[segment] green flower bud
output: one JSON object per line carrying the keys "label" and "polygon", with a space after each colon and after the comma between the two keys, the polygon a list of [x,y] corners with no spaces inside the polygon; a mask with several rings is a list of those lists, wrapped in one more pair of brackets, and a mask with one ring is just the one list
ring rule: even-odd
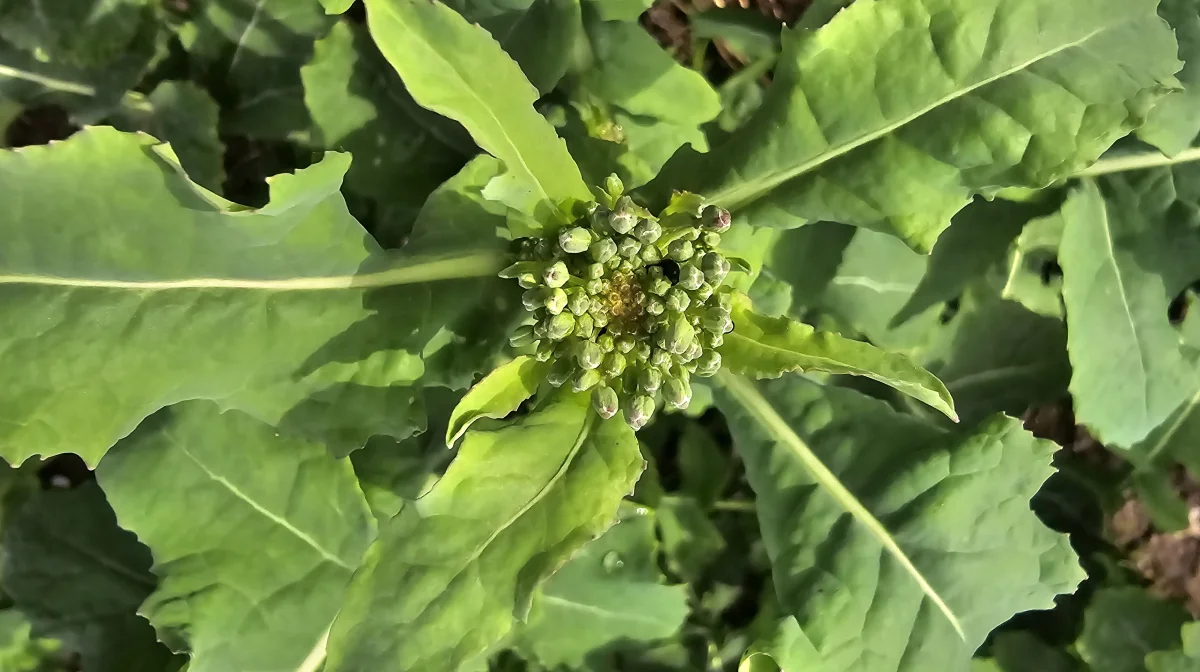
{"label": "green flower bud", "polygon": [[575,367],[573,362],[568,359],[560,359],[553,364],[545,379],[554,387],[560,387],[570,379],[575,372]]}
{"label": "green flower bud", "polygon": [[554,315],[561,313],[567,307],[568,301],[568,297],[565,291],[561,288],[554,288],[546,299],[544,305],[548,312]]}
{"label": "green flower bud", "polygon": [[575,315],[580,316],[587,312],[590,307],[590,301],[587,294],[583,288],[575,287],[568,291],[568,310]]}
{"label": "green flower bud", "polygon": [[608,219],[609,226],[618,234],[625,234],[634,228],[637,222],[637,217],[634,204],[628,196],[623,196],[617,200],[615,211],[611,213]]}
{"label": "green flower bud", "polygon": [[605,354],[597,343],[590,341],[580,341],[575,348],[575,358],[581,367],[588,370],[595,369],[600,365]]}
{"label": "green flower bud", "polygon": [[617,268],[618,272],[626,273],[630,273],[635,270],[635,266],[632,260],[622,260]]}
{"label": "green flower bud", "polygon": [[540,362],[548,362],[552,357],[554,344],[550,341],[543,341],[538,344],[535,357]]}
{"label": "green flower bud", "polygon": [[533,273],[522,273],[517,275],[518,284],[523,288],[527,289],[537,287],[540,283],[538,276]]}
{"label": "green flower bud", "polygon": [[666,317],[661,315],[648,314],[643,317],[642,322],[642,329],[647,333],[653,334],[660,330],[666,323]]}
{"label": "green flower bud", "polygon": [[599,263],[588,264],[585,270],[585,277],[589,280],[595,280],[603,278],[605,271],[603,264]]}
{"label": "green flower bud", "polygon": [[647,343],[642,342],[637,344],[633,352],[635,358],[639,361],[646,361],[651,357],[652,351],[651,346]]}
{"label": "green flower bud", "polygon": [[559,288],[564,286],[569,278],[570,274],[565,263],[560,260],[548,267],[543,272],[543,279],[547,287],[554,288]]}
{"label": "green flower bud", "polygon": [[601,382],[602,376],[597,370],[587,370],[579,373],[575,376],[572,386],[575,392],[582,392],[591,388]]}
{"label": "green flower bud", "polygon": [[620,338],[615,340],[616,351],[625,354],[631,352],[637,344],[637,342],[634,338],[627,336],[623,336]]}
{"label": "green flower bud", "polygon": [[657,279],[661,279],[665,277],[662,267],[656,266],[652,266],[647,268],[645,272],[648,279],[653,280]]}
{"label": "green flower bud", "polygon": [[558,238],[559,246],[566,252],[570,254],[575,254],[587,251],[592,241],[592,237],[590,231],[582,227],[571,227],[561,232]]}
{"label": "green flower bud", "polygon": [[719,233],[711,232],[705,232],[702,236],[702,242],[704,246],[710,249],[715,249],[719,247],[721,242],[721,237]]}
{"label": "green flower bud", "polygon": [[587,282],[584,287],[587,294],[593,296],[599,295],[606,291],[607,287],[607,282],[602,279],[594,279]]}
{"label": "green flower bud", "polygon": [[612,174],[606,178],[605,177],[604,188],[605,192],[615,199],[621,196],[625,190],[622,182],[616,174]]}
{"label": "green flower bud", "polygon": [[602,418],[607,419],[612,418],[617,412],[619,408],[619,403],[617,393],[613,388],[606,386],[600,386],[595,392],[593,396],[593,403],[597,412]]}
{"label": "green flower bud", "polygon": [[655,394],[661,386],[663,377],[661,371],[657,368],[643,368],[638,377],[638,386],[640,390],[649,395]]}
{"label": "green flower bud", "polygon": [[691,362],[697,359],[702,355],[704,350],[700,343],[694,341],[687,351],[682,355],[682,359],[686,362]]}
{"label": "green flower bud", "polygon": [[654,402],[653,398],[643,395],[636,396],[627,412],[627,422],[635,431],[640,429],[646,425],[652,417],[654,412]]}
{"label": "green flower bud", "polygon": [[588,219],[590,223],[592,231],[597,234],[603,236],[612,231],[609,222],[611,212],[607,208],[600,206],[589,215]]}
{"label": "green flower bud", "polygon": [[609,238],[603,238],[591,244],[588,249],[589,254],[593,260],[602,264],[615,256],[618,251],[616,243]]}
{"label": "green flower bud", "polygon": [[708,348],[717,348],[723,344],[723,334],[704,331],[702,335],[704,345]]}
{"label": "green flower bud", "polygon": [[671,259],[678,262],[684,262],[690,259],[694,254],[694,248],[691,241],[684,239],[676,239],[669,244],[667,250],[667,256]]}
{"label": "green flower bud", "polygon": [[716,305],[726,312],[731,312],[733,300],[732,292],[728,291],[723,291],[717,295],[717,303]]}
{"label": "green flower bud", "polygon": [[651,280],[646,288],[647,292],[653,295],[660,296],[665,296],[672,286],[669,280],[661,277]]}
{"label": "green flower bud", "polygon": [[648,360],[650,365],[661,369],[669,366],[672,360],[671,353],[664,349],[657,349],[653,351]]}
{"label": "green flower bud", "polygon": [[553,351],[555,359],[564,359],[569,357],[572,351],[572,343],[568,341],[561,341],[556,344]]}
{"label": "green flower bud", "polygon": [[672,320],[665,332],[665,348],[674,354],[682,354],[690,347],[695,337],[695,331],[693,327],[687,320],[679,319]]}
{"label": "green flower bud", "polygon": [[688,290],[697,290],[705,280],[704,275],[700,268],[691,264],[681,266],[680,271],[678,285]]}
{"label": "green flower bud", "polygon": [[606,269],[611,270],[616,270],[620,265],[622,261],[622,257],[617,256],[604,263]]}
{"label": "green flower bud", "polygon": [[549,318],[545,326],[546,335],[550,339],[556,341],[562,340],[572,333],[575,326],[575,317],[569,313],[562,313]]}
{"label": "green flower bud", "polygon": [[716,374],[720,370],[722,361],[719,353],[709,350],[702,355],[697,361],[696,375],[702,377],[710,377]]}
{"label": "green flower bud", "polygon": [[605,356],[601,370],[604,375],[608,377],[613,378],[620,376],[625,370],[627,362],[624,356],[616,352],[612,352]]}
{"label": "green flower bud", "polygon": [[678,313],[684,312],[690,304],[690,298],[685,291],[677,287],[673,287],[666,293],[666,306],[668,310]]}
{"label": "green flower bud", "polygon": [[701,215],[702,225],[707,229],[720,233],[729,229],[731,225],[731,216],[728,210],[713,205],[709,205],[702,210]]}
{"label": "green flower bud", "polygon": [[700,230],[697,228],[689,228],[684,230],[680,237],[685,240],[695,241],[699,238],[700,234]]}
{"label": "green flower bud", "polygon": [[722,255],[717,252],[707,252],[701,260],[701,268],[706,279],[713,285],[720,285],[724,280],[730,269],[730,264]]}
{"label": "green flower bud", "polygon": [[654,264],[660,261],[662,257],[658,248],[652,244],[648,244],[642,249],[640,257],[643,262],[647,264]]}
{"label": "green flower bud", "polygon": [[657,316],[662,314],[666,310],[666,306],[662,299],[656,296],[651,296],[647,302],[645,309],[648,314],[652,316]]}
{"label": "green flower bud", "polygon": [[709,283],[704,282],[692,293],[693,297],[697,302],[702,303],[708,300],[713,295],[713,288]]}
{"label": "green flower bud", "polygon": [[577,317],[574,332],[574,334],[580,338],[588,339],[592,338],[595,332],[594,318],[589,314],[585,314]]}
{"label": "green flower bud", "polygon": [[549,296],[550,290],[540,287],[536,287],[525,291],[522,295],[522,302],[526,310],[533,311],[540,307],[544,306],[546,300]]}
{"label": "green flower bud", "polygon": [[592,317],[596,328],[603,328],[609,324],[609,315],[607,311],[603,306],[594,302],[589,313]]}
{"label": "green flower bud", "polygon": [[672,377],[666,380],[663,390],[664,398],[673,406],[678,409],[686,409],[690,402],[692,395],[692,391],[689,383],[686,378],[676,377]]}
{"label": "green flower bud", "polygon": [[643,244],[651,244],[658,240],[662,233],[661,227],[657,222],[647,219],[640,222],[634,227],[634,234]]}
{"label": "green flower bud", "polygon": [[635,238],[628,236],[623,236],[618,243],[618,250],[621,256],[628,259],[636,257],[640,254],[642,247],[641,243]]}
{"label": "green flower bud", "polygon": [[525,347],[534,343],[536,339],[532,325],[523,325],[516,329],[510,338],[510,345],[515,348],[520,348]]}
{"label": "green flower bud", "polygon": [[600,336],[597,340],[597,344],[603,353],[608,353],[613,351],[615,347],[615,342],[613,337],[606,333]]}
{"label": "green flower bud", "polygon": [[730,320],[729,314],[717,307],[713,307],[705,311],[702,320],[702,325],[704,329],[713,333],[726,333],[732,329],[732,324]]}

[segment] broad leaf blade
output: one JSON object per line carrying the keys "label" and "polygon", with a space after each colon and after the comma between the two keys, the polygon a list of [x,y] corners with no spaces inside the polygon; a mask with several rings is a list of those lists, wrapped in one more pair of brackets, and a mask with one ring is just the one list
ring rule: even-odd
{"label": "broad leaf blade", "polygon": [[495,429],[468,431],[457,458],[431,492],[404,508],[384,528],[353,581],[348,598],[332,629],[326,672],[344,672],[373,669],[450,672],[495,644],[527,613],[533,588],[585,543],[609,527],[620,499],[631,491],[643,464],[632,430],[620,420],[599,421],[590,408],[588,394],[563,395],[540,410]]}
{"label": "broad leaf blade", "polygon": [[423,0],[367,0],[368,23],[373,38],[419,104],[460,122],[482,148],[503,161],[507,172],[489,187],[504,195],[504,202],[526,213],[534,213],[541,202],[553,203],[572,197],[589,201],[591,196],[565,146],[533,106],[538,94],[521,71],[485,30],[470,24],[452,9],[440,3]]}
{"label": "broad leaf blade", "polygon": [[806,220],[830,220],[866,226],[898,235],[915,249],[928,250],[956,212],[976,193],[988,195],[1008,186],[1043,187],[1088,165],[1116,140],[1138,125],[1155,101],[1175,84],[1172,76],[1180,67],[1171,30],[1155,15],[1156,0],[871,0],[852,4],[813,34],[796,28],[784,34],[784,52],[766,101],[754,118],[703,158],[682,151],[663,172],[654,194],[664,197],[672,187],[702,193],[731,210],[760,208],[788,211],[794,227]]}
{"label": "broad leaf blade", "polygon": [[788,372],[809,371],[864,376],[893,387],[937,409],[952,419],[956,419],[952,398],[941,381],[905,356],[879,349],[867,343],[847,339],[835,333],[818,331],[809,325],[784,317],[773,318],[757,315],[743,302],[735,305],[733,315],[734,331],[726,335],[724,343],[719,349],[726,368],[736,374],[743,374],[761,378],[775,378]]}
{"label": "broad leaf blade", "polygon": [[214,672],[238,669],[286,672],[295,670],[319,644],[337,612],[345,590],[375,532],[375,524],[348,460],[331,458],[324,446],[281,436],[271,427],[237,411],[223,412],[213,403],[200,401],[176,405],[154,417],[106,455],[96,474],[123,527],[135,533],[152,551],[160,584],[140,609],[168,645],[190,654],[189,672]]}
{"label": "broad leaf blade", "polygon": [[118,112],[114,125],[125,130],[139,130],[170,143],[182,167],[194,182],[212,191],[220,194],[225,176],[223,164],[224,147],[218,135],[219,106],[204,89],[191,82],[168,81],[159,84],[146,98],[132,92],[126,96],[126,105]]}
{"label": "broad leaf blade", "polygon": [[475,421],[484,418],[503,418],[515,410],[527,399],[533,396],[543,379],[547,365],[528,356],[520,356],[497,368],[470,388],[453,411],[446,432],[446,446],[453,446]]}
{"label": "broad leaf blade", "polygon": [[1180,645],[1181,628],[1188,619],[1188,615],[1181,605],[1157,599],[1138,586],[1102,589],[1094,595],[1084,615],[1083,631],[1077,644],[1081,656],[1093,672],[1144,672],[1146,655],[1156,651],[1173,649]]}
{"label": "broad leaf blade", "polygon": [[1194,672],[1200,669],[1200,623],[1193,622],[1183,625],[1181,634],[1182,642],[1181,649],[1168,651],[1159,651],[1148,654],[1145,659],[1146,672]]}
{"label": "broad leaf blade", "polygon": [[1179,77],[1185,87],[1183,91],[1175,92],[1155,106],[1137,133],[1140,139],[1156,147],[1169,156],[1175,156],[1189,147],[1200,133],[1200,114],[1196,111],[1200,102],[1200,5],[1194,0],[1161,0],[1159,12],[1175,30],[1181,57],[1185,63]]}
{"label": "broad leaf blade", "polygon": [[730,419],[736,447],[745,460],[780,602],[799,624],[781,668],[821,672],[910,672],[962,668],[990,631],[1019,611],[1051,608],[1055,595],[1072,590],[1084,577],[1066,538],[1042,526],[1027,503],[1050,473],[1051,445],[1034,439],[1014,420],[997,417],[970,432],[950,433],[894,411],[882,403],[846,389],[826,388],[798,379],[757,384],[726,374],[718,391],[719,405]]}

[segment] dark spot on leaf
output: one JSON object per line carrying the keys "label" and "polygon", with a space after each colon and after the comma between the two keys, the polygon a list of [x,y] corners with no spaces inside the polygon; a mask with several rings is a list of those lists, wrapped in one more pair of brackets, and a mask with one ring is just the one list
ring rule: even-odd
{"label": "dark spot on leaf", "polygon": [[1186,318],[1189,306],[1189,301],[1188,292],[1186,291],[1179,294],[1168,306],[1168,318],[1171,324],[1178,327]]}
{"label": "dark spot on leaf", "polygon": [[957,315],[961,307],[960,298],[956,297],[946,302],[940,315],[939,316],[939,322],[942,324],[947,324]]}
{"label": "dark spot on leaf", "polygon": [[1044,262],[1041,267],[1040,271],[1040,275],[1043,285],[1049,286],[1055,280],[1062,278],[1063,274],[1063,270],[1055,258]]}
{"label": "dark spot on leaf", "polygon": [[46,144],[53,141],[66,139],[79,129],[70,120],[66,111],[58,106],[46,105],[26,109],[10,123],[5,132],[5,143],[11,148]]}

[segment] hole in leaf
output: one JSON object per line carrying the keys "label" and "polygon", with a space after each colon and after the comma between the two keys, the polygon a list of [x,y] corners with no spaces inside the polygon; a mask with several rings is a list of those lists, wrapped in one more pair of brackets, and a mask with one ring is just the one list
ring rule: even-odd
{"label": "hole in leaf", "polygon": [[1063,271],[1061,267],[1055,259],[1051,259],[1043,262],[1040,271],[1040,275],[1043,285],[1049,286],[1054,281],[1063,278]]}
{"label": "hole in leaf", "polygon": [[958,313],[961,307],[961,302],[959,297],[955,297],[945,303],[942,311],[939,316],[939,322],[944,325],[950,322]]}
{"label": "hole in leaf", "polygon": [[1186,290],[1172,300],[1168,307],[1168,319],[1173,326],[1179,326],[1186,318],[1189,306],[1189,300],[1188,293]]}

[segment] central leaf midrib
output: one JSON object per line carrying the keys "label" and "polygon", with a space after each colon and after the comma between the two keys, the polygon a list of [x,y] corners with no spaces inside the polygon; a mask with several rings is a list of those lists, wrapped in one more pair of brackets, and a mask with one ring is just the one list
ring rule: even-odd
{"label": "central leaf midrib", "polygon": [[1077,40],[1060,45],[1012,67],[960,89],[955,90],[906,116],[872,131],[867,132],[836,148],[818,155],[792,168],[778,171],[758,180],[742,182],[722,191],[715,192],[710,197],[713,202],[734,210],[757,200],[778,186],[813,169],[874,141],[880,139],[942,106],[987,85],[1026,69],[1043,60],[1071,48],[1081,45],[1097,35],[1125,22],[1126,18],[1117,23],[1098,28]]}
{"label": "central leaf midrib", "polygon": [[825,489],[843,508],[871,533],[885,550],[897,561],[918,585],[924,594],[940,611],[963,641],[967,641],[967,636],[958,618],[878,519],[850,492],[791,428],[770,402],[744,377],[722,372],[720,379],[721,385],[740,402],[744,409],[760,422],[762,430],[788,448],[818,485]]}
{"label": "central leaf midrib", "polygon": [[617,612],[594,605],[548,594],[543,594],[542,598],[543,602],[549,602],[557,605],[562,608],[588,612],[607,620],[628,621],[637,622],[649,625],[664,625],[664,621],[634,612]]}

